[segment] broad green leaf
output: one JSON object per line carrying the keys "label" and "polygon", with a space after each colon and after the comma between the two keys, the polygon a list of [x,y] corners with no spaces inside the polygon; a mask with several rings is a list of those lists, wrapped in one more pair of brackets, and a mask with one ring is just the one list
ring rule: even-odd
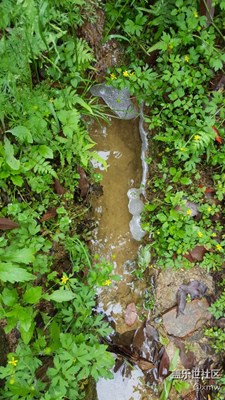
{"label": "broad green leaf", "polygon": [[12,133],[13,135],[19,139],[19,141],[26,143],[33,143],[33,140],[32,135],[29,129],[28,129],[24,126],[17,126],[7,131],[8,132]]}
{"label": "broad green leaf", "polygon": [[80,119],[80,114],[77,110],[73,109],[75,110],[60,110],[57,114],[58,117],[63,126],[63,131],[66,136],[70,138],[74,137],[73,136],[74,131],[76,131],[77,130]]}
{"label": "broad green leaf", "polygon": [[172,176],[176,174],[177,170],[175,167],[170,167],[169,171]]}
{"label": "broad green leaf", "polygon": [[41,145],[39,146],[38,147],[38,153],[45,158],[48,158],[53,159],[53,152],[51,148],[45,145]]}
{"label": "broad green leaf", "polygon": [[222,61],[220,59],[216,58],[211,58],[211,60],[209,62],[210,66],[216,71],[220,69],[222,69],[223,65]]}
{"label": "broad green leaf", "polygon": [[22,187],[23,183],[24,183],[23,178],[19,175],[11,175],[10,178],[14,185],[21,187]]}
{"label": "broad green leaf", "polygon": [[20,328],[19,328],[22,339],[26,345],[27,344],[28,344],[32,338],[33,337],[34,327],[35,327],[33,323],[32,323],[29,329],[28,330],[24,329],[23,325],[21,324]]}
{"label": "broad green leaf", "polygon": [[27,290],[26,291],[23,296],[23,301],[26,303],[33,304],[37,304],[39,301],[42,295],[42,287],[40,286],[36,286],[38,287],[32,287]]}
{"label": "broad green leaf", "polygon": [[91,114],[93,114],[92,108],[80,97],[74,97],[74,104],[78,103],[81,106],[85,109]]}
{"label": "broad green leaf", "polygon": [[6,162],[9,166],[11,168],[14,170],[18,170],[20,167],[20,161],[15,158],[14,155],[14,149],[12,145],[9,140],[5,137],[4,139],[4,143],[5,159]]}
{"label": "broad green leaf", "polygon": [[180,393],[185,389],[189,389],[190,385],[189,383],[181,380],[173,380],[173,386],[176,390],[179,394]]}
{"label": "broad green leaf", "polygon": [[75,294],[68,290],[60,289],[55,291],[50,295],[48,295],[42,296],[48,300],[52,300],[60,303],[65,301],[69,301],[75,298]]}
{"label": "broad green leaf", "polygon": [[172,361],[171,361],[169,369],[170,371],[174,371],[176,369],[178,361],[179,355],[179,349],[176,349],[174,353],[174,355]]}
{"label": "broad green leaf", "polygon": [[35,250],[30,248],[16,249],[13,248],[15,247],[10,247],[6,248],[5,254],[2,255],[2,260],[3,258],[6,262],[7,261],[18,263],[28,264],[34,261],[35,258],[34,257]]}
{"label": "broad green leaf", "polygon": [[12,289],[4,288],[3,292],[2,293],[2,300],[5,305],[10,306],[14,306],[12,305],[17,304],[18,298],[18,294],[16,289]]}
{"label": "broad green leaf", "polygon": [[171,391],[172,381],[170,379],[166,378],[163,383],[163,390],[160,396],[160,400],[168,400],[170,389]]}
{"label": "broad green leaf", "polygon": [[193,182],[192,181],[190,178],[184,177],[180,179],[180,183],[184,185],[189,185]]}
{"label": "broad green leaf", "polygon": [[21,282],[30,281],[36,279],[36,277],[24,269],[14,265],[13,263],[9,262],[1,262],[0,265],[0,279],[4,282],[12,282],[10,283]]}

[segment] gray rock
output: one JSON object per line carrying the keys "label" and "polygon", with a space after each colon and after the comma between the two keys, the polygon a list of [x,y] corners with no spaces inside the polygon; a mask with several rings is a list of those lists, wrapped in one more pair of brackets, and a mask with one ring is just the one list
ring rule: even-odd
{"label": "gray rock", "polygon": [[138,111],[132,102],[130,98],[130,94],[127,88],[121,90],[117,89],[105,84],[97,84],[92,87],[91,90],[92,95],[102,98],[108,106],[120,119],[127,120],[135,118],[139,115]]}
{"label": "gray rock", "polygon": [[197,267],[195,267],[190,270],[184,269],[174,270],[168,269],[164,271],[161,271],[157,279],[157,283],[155,299],[155,314],[157,315],[161,314],[178,304],[177,303],[176,294],[180,285],[187,284],[194,280],[201,281],[208,287],[207,294],[214,293],[214,285],[212,277],[204,270]]}
{"label": "gray rock", "polygon": [[184,314],[180,314],[177,318],[176,316],[177,312],[175,307],[163,315],[163,323],[166,330],[168,334],[178,337],[184,337],[188,335],[202,327],[206,322],[211,319],[212,315],[208,310],[209,305],[206,299],[197,299],[199,300],[194,300],[189,303],[187,303]]}

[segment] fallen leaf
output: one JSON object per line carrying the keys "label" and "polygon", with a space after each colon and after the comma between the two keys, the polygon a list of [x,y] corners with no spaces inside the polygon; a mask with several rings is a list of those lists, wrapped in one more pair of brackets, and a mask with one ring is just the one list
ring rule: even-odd
{"label": "fallen leaf", "polygon": [[136,311],[136,307],[134,302],[131,302],[133,303],[128,304],[126,308],[124,317],[126,325],[131,326],[136,322],[138,316]]}
{"label": "fallen leaf", "polygon": [[195,262],[193,258],[190,253],[187,253],[182,256],[184,257],[189,261],[193,263],[194,262]]}
{"label": "fallen leaf", "polygon": [[16,222],[12,221],[11,219],[2,217],[1,219],[0,217],[0,230],[8,230],[16,228],[20,227],[19,226]]}
{"label": "fallen leaf", "polygon": [[56,208],[54,207],[52,207],[48,209],[45,213],[40,220],[40,222],[44,222],[45,221],[56,217],[57,213]]}
{"label": "fallen leaf", "polygon": [[175,337],[174,338],[174,344],[179,348],[180,352],[179,354],[180,360],[185,369],[193,369],[196,364],[196,358],[194,352],[193,352],[185,347],[185,343],[182,339]]}
{"label": "fallen leaf", "polygon": [[152,363],[144,359],[139,359],[136,363],[141,370],[143,371],[147,371],[147,370],[155,368],[155,365]]}
{"label": "fallen leaf", "polygon": [[213,19],[215,11],[215,7],[213,5],[213,1],[211,0],[200,0],[199,9],[200,7],[200,14],[205,16],[207,21],[207,26],[211,24],[213,21]]}
{"label": "fallen leaf", "polygon": [[78,181],[79,188],[81,193],[81,197],[86,197],[87,194],[89,190],[89,184],[86,173],[85,172],[79,165],[77,168],[77,171],[80,176],[79,180]]}
{"label": "fallen leaf", "polygon": [[61,185],[58,179],[55,179],[54,184],[54,189],[56,193],[56,194],[60,195],[64,195],[66,192],[65,188]]}
{"label": "fallen leaf", "polygon": [[216,134],[215,140],[220,144],[222,144],[223,140],[221,136],[220,137],[218,129],[214,126],[212,128]]}
{"label": "fallen leaf", "polygon": [[[212,193],[216,190],[212,189],[214,188],[206,187],[205,190],[206,195],[208,193]],[[204,188],[205,186],[203,184],[199,184],[199,188]]]}
{"label": "fallen leaf", "polygon": [[204,246],[198,245],[193,249],[193,250],[188,253],[183,255],[183,256],[191,262],[195,262],[197,261],[201,262],[203,260],[204,256],[207,251]]}
{"label": "fallen leaf", "polygon": [[145,328],[146,326],[146,333],[148,338],[151,339],[155,340],[156,342],[160,342],[159,335],[156,329],[152,326],[151,327],[150,321],[147,320],[146,323]]}
{"label": "fallen leaf", "polygon": [[213,193],[215,190],[213,188],[207,187],[206,186],[205,193]]}
{"label": "fallen leaf", "polygon": [[166,351],[166,349],[163,353],[160,363],[159,368],[159,378],[163,378],[167,376],[168,376],[169,372],[170,360],[168,355]]}
{"label": "fallen leaf", "polygon": [[222,329],[225,329],[225,318],[220,318],[220,319],[215,321],[214,325]]}

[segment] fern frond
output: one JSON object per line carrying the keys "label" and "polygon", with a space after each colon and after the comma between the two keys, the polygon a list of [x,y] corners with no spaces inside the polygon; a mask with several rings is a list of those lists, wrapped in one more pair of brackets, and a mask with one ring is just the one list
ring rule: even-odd
{"label": "fern frond", "polygon": [[37,155],[35,158],[35,164],[34,169],[33,169],[35,173],[37,173],[41,175],[48,175],[48,174],[56,178],[57,178],[57,174],[50,164],[50,162],[45,160],[41,155]]}

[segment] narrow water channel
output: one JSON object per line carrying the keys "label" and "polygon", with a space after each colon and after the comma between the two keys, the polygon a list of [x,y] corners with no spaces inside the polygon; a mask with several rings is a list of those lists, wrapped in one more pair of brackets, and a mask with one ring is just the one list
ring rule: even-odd
{"label": "narrow water channel", "polygon": [[121,281],[116,283],[111,287],[104,290],[99,294],[99,305],[107,314],[112,316],[116,323],[117,329],[120,333],[128,328],[123,326],[122,310],[124,306],[123,301],[129,301],[129,288],[132,278],[130,272],[134,267],[133,265],[140,243],[133,239],[129,228],[129,224],[132,217],[128,209],[128,199],[127,192],[131,188],[140,186],[142,171],[140,155],[141,151],[141,143],[138,125],[138,120],[127,121],[116,119],[112,119],[110,126],[101,126],[95,125],[92,129],[91,135],[93,140],[97,143],[95,149],[107,162],[108,166],[107,171],[96,165],[96,171],[101,172],[103,178],[101,184],[103,188],[103,195],[95,199],[93,206],[94,218],[97,222],[97,226],[92,244],[94,253],[114,264],[114,273],[121,276]]}
{"label": "narrow water channel", "polygon": [[[127,191],[132,188],[139,188],[142,180],[141,142],[138,119],[132,120],[122,120],[113,118],[108,125],[104,124],[101,126],[96,123],[92,124],[90,135],[96,143],[95,150],[107,161],[108,167],[106,171],[99,165],[95,164],[96,172],[100,172],[103,177],[101,183],[103,190],[103,195],[92,199],[93,217],[97,223],[95,234],[92,243],[92,252],[113,263],[114,267],[114,273],[120,275],[121,281],[112,283],[109,287],[103,288],[99,294],[98,309],[106,314],[114,321],[116,331],[122,333],[137,328],[141,321],[137,320],[131,328],[124,323],[124,312],[127,305],[132,302],[136,303],[140,293],[142,283],[135,282],[131,273],[135,266],[135,261],[140,243],[132,238],[129,226],[132,216],[129,212]],[[97,384],[98,400],[142,400],[153,399],[148,394],[144,382],[144,377],[142,371],[135,367],[128,376],[122,375],[120,370],[115,373],[113,381],[101,379]]]}

